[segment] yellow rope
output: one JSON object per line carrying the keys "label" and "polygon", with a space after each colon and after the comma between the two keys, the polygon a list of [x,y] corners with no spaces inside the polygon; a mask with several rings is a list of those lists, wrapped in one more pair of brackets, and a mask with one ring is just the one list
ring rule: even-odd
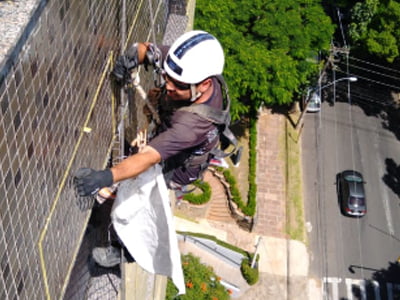
{"label": "yellow rope", "polygon": [[[122,52],[124,52],[126,50],[128,41],[130,40],[133,30],[135,27],[137,20],[139,16],[139,13],[135,14],[135,17],[131,24],[132,24],[129,30],[127,35],[125,44]],[[143,4],[144,0],[141,0],[141,1],[138,7],[137,11],[139,12],[141,7]]]}
{"label": "yellow rope", "polygon": [[[74,161],[84,135],[87,134],[88,130],[90,131],[88,125],[94,109],[97,102],[100,91],[105,79],[112,61],[112,51],[107,60],[105,68],[101,77],[95,94],[81,132],[71,158],[68,164],[65,172],[56,195],[47,218],[44,226],[40,235],[38,243],[40,262],[41,269],[45,287],[46,297],[47,299],[51,299],[48,281],[47,271],[44,258],[43,247],[42,243],[46,235],[48,228],[49,224],[51,220],[60,197],[62,191],[68,178],[73,162]],[[114,101],[112,100],[112,106]]]}

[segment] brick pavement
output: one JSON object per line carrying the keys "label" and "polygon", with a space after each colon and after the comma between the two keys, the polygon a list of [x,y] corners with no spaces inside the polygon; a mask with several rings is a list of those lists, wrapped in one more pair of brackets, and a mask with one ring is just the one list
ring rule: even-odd
{"label": "brick pavement", "polygon": [[257,128],[258,135],[257,140],[257,175],[256,179],[257,185],[257,208],[253,232],[263,235],[278,237],[285,237],[286,207],[286,193],[285,189],[286,185],[285,150],[285,116],[278,114],[273,114],[268,110],[264,110],[260,113]]}

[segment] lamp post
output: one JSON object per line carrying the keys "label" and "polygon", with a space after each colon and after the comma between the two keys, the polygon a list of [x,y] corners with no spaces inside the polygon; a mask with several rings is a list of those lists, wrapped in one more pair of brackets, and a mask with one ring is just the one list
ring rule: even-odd
{"label": "lamp post", "polygon": [[[318,87],[319,93],[321,93],[321,90],[332,85],[336,83],[344,80],[348,80],[350,82],[355,82],[359,79],[356,77],[352,76],[350,77],[346,77],[340,78],[336,80],[334,80],[334,81],[319,88]],[[316,90],[315,88],[314,90]]]}
{"label": "lamp post", "polygon": [[[308,95],[313,95],[311,94],[317,91],[318,91],[318,95],[320,98],[321,100],[321,93],[322,89],[323,89],[337,83],[338,82],[346,80],[350,82],[355,82],[359,79],[357,77],[351,76],[350,77],[346,77],[340,78],[329,83],[325,85],[314,89],[309,92],[310,94]],[[302,122],[304,115],[308,108],[309,106],[310,100],[309,98],[306,102],[306,105],[301,113],[301,114],[298,121],[295,126],[295,129],[298,129],[299,126]]]}

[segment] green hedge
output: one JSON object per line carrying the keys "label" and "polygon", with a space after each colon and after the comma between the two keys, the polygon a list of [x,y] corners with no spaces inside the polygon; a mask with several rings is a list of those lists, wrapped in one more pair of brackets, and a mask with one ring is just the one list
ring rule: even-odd
{"label": "green hedge", "polygon": [[191,203],[192,204],[196,204],[198,205],[206,203],[211,199],[211,188],[209,184],[207,182],[198,180],[193,183],[193,185],[202,191],[202,193],[190,193],[183,195],[183,199]]}
{"label": "green hedge", "polygon": [[253,268],[251,268],[251,261],[248,259],[243,259],[241,265],[241,271],[244,278],[249,285],[253,285],[258,282],[259,278],[259,271],[257,267]]}
{"label": "green hedge", "polygon": [[226,169],[222,171],[225,179],[229,185],[230,186],[230,190],[232,197],[232,201],[237,204],[240,210],[246,215],[250,216],[254,215],[254,211],[252,215],[252,213],[243,201],[239,190],[237,186],[237,182],[235,178],[229,169]]}
{"label": "green hedge", "polygon": [[257,191],[256,176],[256,162],[257,154],[256,150],[257,140],[257,136],[256,117],[250,118],[250,126],[249,133],[250,131],[249,144],[249,173],[248,177],[249,187],[247,205],[243,201],[236,180],[229,169],[225,169],[218,167],[217,170],[222,173],[225,179],[230,187],[230,191],[232,196],[232,200],[239,208],[245,215],[252,217],[255,215],[256,207],[256,195]]}
{"label": "green hedge", "polygon": [[256,209],[256,200],[257,186],[256,182],[257,154],[257,119],[254,115],[254,117],[250,119],[250,123],[249,146],[249,173],[248,177],[249,183],[249,188],[247,206],[250,216],[254,216]]}

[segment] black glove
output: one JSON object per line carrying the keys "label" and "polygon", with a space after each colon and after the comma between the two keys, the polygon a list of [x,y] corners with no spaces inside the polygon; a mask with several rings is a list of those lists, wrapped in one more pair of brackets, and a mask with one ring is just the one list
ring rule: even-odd
{"label": "black glove", "polygon": [[102,188],[107,186],[111,186],[113,183],[113,176],[111,170],[109,169],[98,171],[88,168],[80,168],[76,173],[74,177],[74,183],[79,195],[82,196],[88,196],[94,194]]}
{"label": "black glove", "polygon": [[161,69],[162,55],[161,50],[155,46],[156,45],[150,43],[148,46],[144,60],[144,64],[146,71],[148,70],[148,66],[152,66],[154,70],[156,70]]}
{"label": "black glove", "polygon": [[137,44],[133,44],[128,50],[125,54],[118,57],[115,63],[112,73],[116,79],[119,83],[124,84],[129,83],[131,80],[131,71],[138,66],[138,53]]}

